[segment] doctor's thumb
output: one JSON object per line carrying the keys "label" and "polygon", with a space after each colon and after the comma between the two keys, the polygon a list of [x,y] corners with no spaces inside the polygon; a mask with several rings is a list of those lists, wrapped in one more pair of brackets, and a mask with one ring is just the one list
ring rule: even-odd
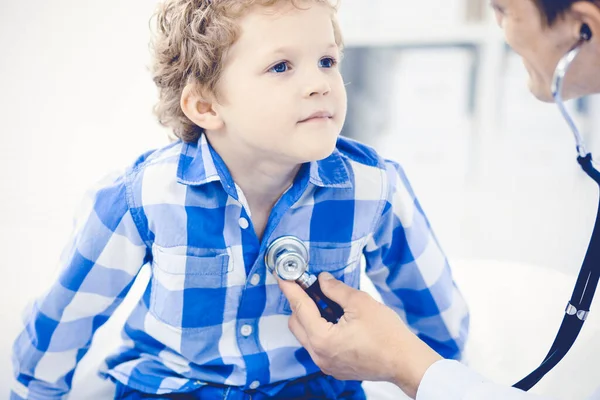
{"label": "doctor's thumb", "polygon": [[329,281],[335,279],[335,277],[328,272],[321,272],[323,273],[319,274],[319,278],[323,281]]}
{"label": "doctor's thumb", "polygon": [[322,272],[324,273],[319,274],[319,283],[324,295],[338,304],[344,309],[349,305],[349,301],[351,297],[357,290],[336,279],[337,278],[326,272]]}

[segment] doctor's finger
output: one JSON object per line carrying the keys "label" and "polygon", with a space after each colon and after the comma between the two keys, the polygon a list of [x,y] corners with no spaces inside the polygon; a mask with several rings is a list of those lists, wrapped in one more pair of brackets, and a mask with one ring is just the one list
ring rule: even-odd
{"label": "doctor's finger", "polygon": [[281,290],[288,300],[290,304],[292,311],[295,311],[296,306],[300,303],[305,302],[311,301],[310,297],[306,293],[299,285],[295,282],[286,281],[277,277],[276,279]]}
{"label": "doctor's finger", "polygon": [[327,330],[328,330],[330,323],[321,317],[320,313],[317,306],[314,302],[299,285],[294,282],[288,282],[278,279],[279,286],[288,300],[293,313],[308,336],[319,334]]}
{"label": "doctor's finger", "polygon": [[320,286],[325,296],[337,303],[346,311],[347,311],[353,300],[359,299],[365,293],[353,288],[338,280],[330,274],[325,271],[318,276]]}

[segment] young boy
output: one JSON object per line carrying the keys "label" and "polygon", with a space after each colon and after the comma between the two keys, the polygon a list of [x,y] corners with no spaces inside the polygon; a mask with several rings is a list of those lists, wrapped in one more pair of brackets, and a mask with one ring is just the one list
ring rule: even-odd
{"label": "young boy", "polygon": [[322,374],[288,329],[289,306],[263,261],[268,246],[281,236],[291,235],[299,238],[309,247],[311,272],[328,271],[351,286],[359,286],[361,256],[365,256],[367,273],[385,300],[429,344],[445,357],[459,358],[468,324],[467,309],[451,278],[449,266],[399,165],[381,159],[372,149],[339,136],[346,113],[346,93],[338,67],[342,43],[333,5],[325,0],[166,0],[158,11],[154,79],[160,90],[158,118],[182,140],[142,156],[120,177],[96,192],[92,208],[76,233],[59,281],[38,301],[14,347],[16,378],[12,398],[57,399],[68,393],[74,369],[87,350],[95,330],[106,321],[124,297],[143,264],[151,263],[151,282],[123,328],[124,348],[108,359],[106,375],[116,383],[116,398],[354,398],[365,398],[359,382],[342,382]]}

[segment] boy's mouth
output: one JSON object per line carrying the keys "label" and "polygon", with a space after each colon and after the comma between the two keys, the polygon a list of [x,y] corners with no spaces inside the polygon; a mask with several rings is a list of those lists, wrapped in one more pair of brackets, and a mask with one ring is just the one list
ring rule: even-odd
{"label": "boy's mouth", "polygon": [[328,120],[333,118],[333,116],[330,112],[324,111],[318,111],[303,119],[298,122],[301,123],[314,121],[317,121]]}

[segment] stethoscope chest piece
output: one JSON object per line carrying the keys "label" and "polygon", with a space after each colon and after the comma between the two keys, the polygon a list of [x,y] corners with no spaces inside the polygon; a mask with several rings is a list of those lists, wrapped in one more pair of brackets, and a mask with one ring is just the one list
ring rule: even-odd
{"label": "stethoscope chest piece", "polygon": [[308,295],[316,304],[322,317],[328,321],[336,324],[344,314],[344,310],[336,303],[325,296],[321,289],[316,275],[311,274],[309,270],[309,252],[306,245],[298,238],[294,236],[283,236],[273,241],[269,246],[265,254],[265,263],[268,270],[272,273],[277,275],[280,279],[288,281],[294,281],[303,288]]}
{"label": "stethoscope chest piece", "polygon": [[269,247],[265,256],[265,262],[267,267],[272,273],[276,273],[282,279],[290,281],[295,281],[301,278],[308,268],[308,250],[302,241],[295,237],[291,236],[284,236],[275,240]]}

